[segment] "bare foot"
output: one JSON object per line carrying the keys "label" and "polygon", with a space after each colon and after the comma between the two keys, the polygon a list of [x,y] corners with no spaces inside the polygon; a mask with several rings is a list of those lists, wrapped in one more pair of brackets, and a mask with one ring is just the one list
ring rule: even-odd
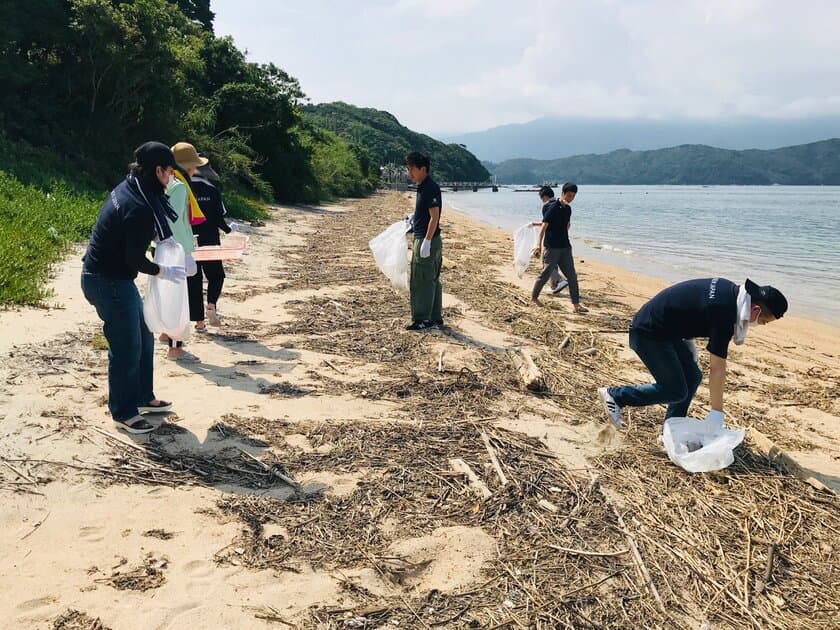
{"label": "bare foot", "polygon": [[542,306],[541,302],[537,299],[532,299],[530,303],[530,306],[542,307]]}
{"label": "bare foot", "polygon": [[574,313],[578,314],[589,313],[588,309],[579,304],[574,304],[573,307]]}

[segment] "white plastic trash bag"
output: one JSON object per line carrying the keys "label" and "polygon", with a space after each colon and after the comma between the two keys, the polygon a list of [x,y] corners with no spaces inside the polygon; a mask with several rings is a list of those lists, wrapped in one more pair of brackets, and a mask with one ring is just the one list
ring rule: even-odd
{"label": "white plastic trash bag", "polygon": [[690,472],[706,472],[724,469],[734,462],[734,450],[744,439],[746,429],[727,429],[720,423],[681,417],[671,417],[664,422],[661,438],[671,462]]}
{"label": "white plastic trash bag", "polygon": [[529,223],[518,228],[514,234],[514,261],[515,271],[518,277],[522,277],[529,264],[532,257],[532,251],[536,246],[540,230],[540,226],[535,226]]}
{"label": "white plastic trash bag", "polygon": [[[186,279],[176,282],[161,279],[155,276],[150,276],[143,302],[143,314],[147,326],[153,333],[164,333],[176,340],[184,340],[189,331],[189,311]],[[154,263],[165,266],[185,266],[185,254],[182,246],[171,237],[155,245]]]}
{"label": "white plastic trash bag", "polygon": [[406,233],[409,228],[408,222],[404,219],[394,223],[381,233],[369,241],[369,246],[378,267],[397,289],[405,291],[409,290],[408,279],[409,265],[407,255]]}

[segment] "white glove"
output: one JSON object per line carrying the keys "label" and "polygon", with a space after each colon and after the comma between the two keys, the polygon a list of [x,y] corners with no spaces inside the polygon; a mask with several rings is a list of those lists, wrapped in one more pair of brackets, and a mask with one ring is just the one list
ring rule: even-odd
{"label": "white glove", "polygon": [[232,222],[228,224],[232,232],[233,231],[239,231],[241,226],[237,223],[236,222]]}
{"label": "white glove", "polygon": [[428,239],[424,239],[421,245],[420,250],[420,258],[426,258],[430,256],[431,245],[431,241]]}
{"label": "white glove", "polygon": [[195,261],[192,255],[186,253],[185,258],[185,270],[186,276],[193,277],[197,272],[197,266]]}
{"label": "white glove", "polygon": [[181,282],[186,280],[186,272],[185,267],[177,266],[160,266],[160,270],[158,274],[158,277],[163,280],[167,280],[173,282]]}
{"label": "white glove", "polygon": [[694,362],[699,365],[699,355],[694,339],[683,339],[692,355]]}
{"label": "white glove", "polygon": [[718,428],[722,428],[724,420],[724,412],[716,410],[711,410],[706,417],[704,421],[711,423],[712,426]]}

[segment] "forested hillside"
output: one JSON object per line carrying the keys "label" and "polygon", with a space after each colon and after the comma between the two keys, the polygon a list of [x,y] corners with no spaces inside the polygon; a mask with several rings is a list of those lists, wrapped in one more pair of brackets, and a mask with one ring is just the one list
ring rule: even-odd
{"label": "forested hillside", "polygon": [[544,181],[569,180],[587,184],[692,184],[725,185],[729,184],[752,185],[840,185],[840,138],[771,150],[727,150],[701,145],[688,145],[649,151],[620,150],[600,155],[582,155],[554,160],[519,159],[485,164],[497,177],[500,183],[539,183]]}
{"label": "forested hillside", "polygon": [[0,3],[0,128],[9,139],[52,150],[107,186],[122,176],[132,149],[145,140],[157,139],[171,145],[180,140],[190,141],[209,158],[228,183],[259,195],[290,201],[313,201],[339,195],[359,195],[371,190],[376,173],[366,171],[370,164],[363,150],[304,122],[299,111],[305,96],[298,82],[278,66],[249,63],[231,39],[215,37],[209,0],[41,0],[29,3]]}
{"label": "forested hillside", "polygon": [[431,156],[433,176],[440,181],[484,181],[489,177],[489,173],[474,155],[458,144],[445,144],[428,136],[412,131],[404,126],[390,113],[370,108],[361,108],[339,102],[306,106],[304,110],[304,118],[319,127],[330,130],[347,141],[365,148],[375,163],[380,164],[394,163],[401,166],[407,152],[417,149]]}

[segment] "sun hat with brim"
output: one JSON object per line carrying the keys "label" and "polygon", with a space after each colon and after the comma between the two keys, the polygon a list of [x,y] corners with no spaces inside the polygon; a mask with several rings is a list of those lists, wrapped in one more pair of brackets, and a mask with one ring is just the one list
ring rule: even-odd
{"label": "sun hat with brim", "polygon": [[171,149],[176,161],[180,167],[185,169],[190,168],[197,168],[206,164],[210,161],[206,158],[199,156],[197,151],[193,145],[185,142],[178,142]]}
{"label": "sun hat with brim", "polygon": [[749,279],[746,279],[744,287],[746,291],[750,296],[752,300],[760,301],[768,307],[776,319],[780,319],[788,309],[788,302],[782,293],[777,289],[769,285],[760,286]]}

